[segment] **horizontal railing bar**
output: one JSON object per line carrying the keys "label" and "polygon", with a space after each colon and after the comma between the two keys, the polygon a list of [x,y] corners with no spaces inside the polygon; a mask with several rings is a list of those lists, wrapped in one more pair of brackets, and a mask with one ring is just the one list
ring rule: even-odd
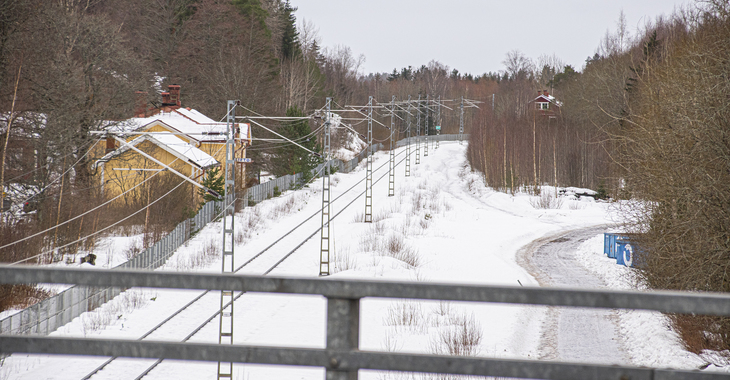
{"label": "horizontal railing bar", "polygon": [[587,290],[580,289],[442,284],[352,280],[311,279],[225,274],[154,272],[131,270],[95,270],[42,268],[30,266],[0,266],[0,283],[7,284],[36,283],[52,283],[103,286],[220,290],[321,295],[332,298],[358,299],[367,297],[505,303],[534,305],[653,310],[671,313],[730,316],[730,294],[665,291],[641,291]]}
{"label": "horizontal railing bar", "polygon": [[496,358],[465,357],[364,351],[355,351],[259,346],[124,340],[19,336],[0,335],[0,352],[11,353],[56,354],[169,359],[173,360],[216,361],[261,364],[307,366],[322,367],[333,370],[351,371],[360,369],[431,373],[444,373],[468,375],[519,378],[564,379],[605,379],[660,380],[680,379],[695,380],[727,379],[728,374],[668,369],[657,369],[610,365]]}

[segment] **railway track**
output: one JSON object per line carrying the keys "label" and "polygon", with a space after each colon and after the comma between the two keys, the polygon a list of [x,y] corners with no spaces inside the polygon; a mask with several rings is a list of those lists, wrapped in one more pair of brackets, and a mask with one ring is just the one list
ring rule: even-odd
{"label": "railway track", "polygon": [[[280,244],[314,218],[321,213],[321,208],[281,236],[235,269],[234,273],[238,273],[245,268],[254,270],[247,270],[248,274],[266,275],[270,273],[297,251],[303,245],[321,231],[321,224],[310,234],[301,240],[294,240],[294,246],[282,256],[271,258],[264,254]],[[202,307],[206,309],[215,308],[216,311],[201,323],[199,318],[188,331],[192,331],[180,342],[187,342],[219,315],[220,311],[220,298],[217,292],[203,291],[136,340],[142,340],[159,336],[169,338],[164,332],[165,327],[173,320],[181,319],[184,312]],[[82,380],[94,379],[104,371],[114,371],[116,367],[127,373],[139,373],[135,380],[142,379],[157,367],[164,359],[151,360],[128,359],[113,357],[107,360],[87,374]],[[331,222],[364,195],[366,191],[362,191],[355,196],[331,218]],[[352,191],[364,182],[366,178],[363,178],[334,199],[333,204]],[[373,181],[373,186],[388,175],[388,171]],[[374,174],[387,166],[390,162],[386,162],[374,170]],[[246,293],[242,292],[235,295],[231,302],[235,302]],[[254,262],[260,263],[261,268],[251,268]],[[404,161],[405,157],[396,162],[395,168]],[[396,157],[402,155],[406,150],[402,148]],[[174,329],[180,331],[180,322]],[[319,223],[319,218],[314,220]],[[296,234],[291,238],[301,235]],[[199,312],[194,314],[199,316]]]}

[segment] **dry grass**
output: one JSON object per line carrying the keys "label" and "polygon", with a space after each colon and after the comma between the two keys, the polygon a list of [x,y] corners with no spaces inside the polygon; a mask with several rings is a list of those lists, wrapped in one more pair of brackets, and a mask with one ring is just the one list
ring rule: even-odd
{"label": "dry grass", "polygon": [[355,223],[364,223],[365,221],[365,213],[363,212],[357,212],[354,216],[352,222]]}
{"label": "dry grass", "polygon": [[290,214],[296,211],[299,211],[304,204],[306,204],[307,196],[306,194],[294,193],[287,196],[285,201],[277,203],[269,212],[268,219],[278,219],[282,217]]}
{"label": "dry grass", "polygon": [[421,265],[420,257],[417,250],[406,243],[402,235],[396,234],[391,234],[385,242],[385,251],[384,255],[395,259],[405,263],[415,269]]}
{"label": "dry grass", "polygon": [[177,271],[188,271],[208,266],[221,256],[221,250],[218,238],[211,236],[208,240],[204,242],[202,247],[197,251],[191,254],[185,255],[177,255],[174,261],[170,262],[170,266]]}
{"label": "dry grass", "polygon": [[142,251],[142,249],[141,242],[135,239],[131,243],[126,249],[122,251],[122,253],[127,260],[131,260],[133,258]]}
{"label": "dry grass", "polygon": [[246,209],[242,215],[236,217],[236,221],[235,244],[242,244],[250,240],[256,231],[261,228],[261,224],[264,223],[260,208],[257,204],[255,207]]}
{"label": "dry grass", "polygon": [[350,247],[346,246],[333,253],[332,258],[333,267],[332,268],[332,274],[348,270],[357,268],[357,262],[354,256],[350,255]]}
{"label": "dry grass", "polygon": [[431,353],[442,355],[463,356],[476,356],[479,352],[479,345],[481,342],[483,334],[482,329],[479,323],[473,315],[462,314],[451,317],[454,324],[440,328],[437,338],[431,340]]}
{"label": "dry grass", "polygon": [[81,318],[82,324],[82,330],[85,337],[88,334],[102,329],[123,318],[124,314],[127,314],[146,305],[151,299],[155,299],[156,295],[152,296],[145,291],[136,289],[126,291],[116,297],[111,301],[93,311],[82,314]]}
{"label": "dry grass", "polygon": [[387,210],[381,210],[372,214],[372,222],[374,223],[381,222],[391,217],[392,214]]}
{"label": "dry grass", "polygon": [[445,317],[452,314],[452,309],[451,302],[445,301],[439,301],[439,302],[438,306],[433,309],[434,313],[440,316]]}
{"label": "dry grass", "polygon": [[374,223],[366,234],[361,236],[358,247],[360,252],[372,252],[379,256],[383,256],[393,258],[405,264],[410,268],[416,268],[422,265],[418,251],[407,243],[403,235],[395,231],[386,235],[384,223]]}
{"label": "dry grass", "polygon": [[534,197],[530,199],[530,203],[534,208],[539,209],[559,209],[562,207],[563,201],[561,197],[556,197],[548,191],[544,191],[538,196]]}
{"label": "dry grass", "polygon": [[687,350],[696,354],[700,354],[704,350],[722,351],[728,349],[727,342],[728,338],[723,336],[722,331],[727,331],[730,323],[730,318],[713,317],[705,316],[696,316],[676,314],[670,316],[672,323],[682,339]]}
{"label": "dry grass", "polygon": [[582,210],[586,208],[585,204],[579,201],[569,201],[568,204],[568,209],[573,210]]}
{"label": "dry grass", "polygon": [[398,329],[406,329],[414,332],[423,333],[427,332],[427,324],[426,326],[423,310],[420,303],[412,301],[405,300],[393,303],[388,309],[386,317],[384,319],[384,324],[388,326],[392,326]]}

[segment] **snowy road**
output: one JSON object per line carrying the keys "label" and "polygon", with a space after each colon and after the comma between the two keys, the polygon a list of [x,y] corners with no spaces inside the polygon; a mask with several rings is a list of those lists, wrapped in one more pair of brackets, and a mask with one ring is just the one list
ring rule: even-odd
{"label": "snowy road", "polygon": [[[540,354],[542,359],[578,362],[593,362],[607,364],[631,364],[629,356],[624,347],[624,340],[620,334],[618,312],[614,310],[574,308],[550,308],[542,331]],[[579,244],[606,230],[605,225],[572,230],[551,235],[534,241],[523,248],[518,254],[522,264],[537,279],[541,286],[549,287],[594,288],[608,288],[603,280],[585,268],[577,257]]]}

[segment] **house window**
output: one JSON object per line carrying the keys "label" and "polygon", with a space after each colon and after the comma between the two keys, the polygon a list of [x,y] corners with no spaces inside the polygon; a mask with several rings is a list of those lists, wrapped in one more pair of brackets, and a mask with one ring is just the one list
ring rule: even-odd
{"label": "house window", "polygon": [[537,109],[542,110],[548,110],[549,108],[549,103],[545,102],[538,102],[537,105]]}

